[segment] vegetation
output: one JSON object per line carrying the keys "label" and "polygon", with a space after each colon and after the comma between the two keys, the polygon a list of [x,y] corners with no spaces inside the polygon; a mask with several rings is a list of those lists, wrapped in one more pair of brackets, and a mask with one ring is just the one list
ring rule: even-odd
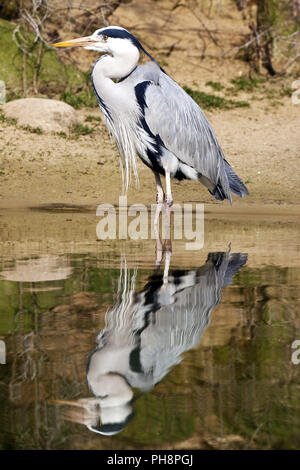
{"label": "vegetation", "polygon": [[[95,131],[95,127],[92,128],[87,125],[82,124],[77,122],[70,130],[70,134],[68,135],[64,132],[58,132],[57,135],[61,137],[67,138],[71,137],[72,138],[76,138],[82,135],[87,135],[91,134]],[[0,122],[4,123],[8,125],[13,125],[25,131],[39,135],[43,134],[43,130],[39,127],[23,126],[19,126],[16,119],[7,117],[3,114],[0,114]],[[98,121],[102,119],[93,116],[89,116],[86,120],[92,122]],[[93,118],[89,120],[88,118]]]}
{"label": "vegetation", "polygon": [[251,92],[261,84],[266,82],[266,79],[262,78],[258,78],[248,77],[244,75],[243,76],[237,77],[231,80],[231,82],[234,86],[234,88],[238,91],[244,91]]}
{"label": "vegetation", "polygon": [[99,122],[101,121],[101,117],[99,116],[88,115],[85,120],[88,122],[92,122],[95,121]]}
{"label": "vegetation", "polygon": [[94,129],[93,129],[86,125],[80,124],[82,123],[76,123],[71,129],[71,133],[76,136],[82,135],[86,135],[90,134],[94,132]]}
{"label": "vegetation", "polygon": [[0,114],[0,122],[4,123],[8,125],[16,126],[19,128],[31,133],[38,134],[40,134],[39,135],[43,133],[42,129],[38,127],[32,127],[28,125],[26,126],[18,126],[17,123],[17,119],[13,118],[6,117],[4,114]]}
{"label": "vegetation", "polygon": [[4,123],[4,122],[9,125],[15,125],[17,124],[17,120],[13,118],[9,118],[4,115],[5,114],[0,114],[0,122]]}
{"label": "vegetation", "polygon": [[207,86],[209,86],[216,91],[221,91],[225,88],[224,87],[220,82],[209,81],[204,84]]}
{"label": "vegetation", "polygon": [[[53,40],[58,39],[59,30],[62,26],[62,16],[71,29],[76,25],[76,35],[85,34],[88,22],[89,30],[99,25],[99,18],[95,24],[95,18],[100,16],[105,24],[106,19],[122,1],[109,0],[102,4],[79,11],[72,0],[66,5],[59,6],[51,4],[49,9],[48,0],[37,2],[31,0],[5,0],[0,7],[0,77],[6,82],[8,100],[19,98],[26,95],[41,94],[51,97],[57,97],[77,109],[84,107],[96,107],[97,104],[89,83],[89,74],[78,70],[74,65],[67,65],[60,60],[60,56],[50,45]],[[250,79],[245,76],[234,79],[232,91],[252,91],[262,82],[260,78],[254,78],[254,72],[265,70],[271,75],[288,71],[296,64],[299,58],[300,5],[298,0],[236,0],[237,8],[242,11],[251,32],[238,48],[240,56],[250,63]],[[190,90],[196,100],[206,109],[220,108],[227,109],[249,105],[244,102],[235,102],[222,97]],[[188,8],[203,26],[198,10],[207,7],[208,2],[187,1],[185,2],[175,2],[174,8]],[[220,93],[225,87],[219,82],[209,81],[205,84]],[[210,40],[218,47],[218,42],[214,35],[205,28]],[[165,67],[168,54],[160,58],[160,63]],[[212,11],[212,1],[208,10],[204,13],[209,16]],[[199,31],[206,50],[206,40]]]}
{"label": "vegetation", "polygon": [[72,106],[76,109],[79,109],[83,107],[94,107],[98,106],[96,99],[93,92],[91,88],[87,86],[87,90],[79,91],[75,90],[65,91],[60,95],[60,99],[68,104]]}
{"label": "vegetation", "polygon": [[7,20],[12,20],[18,17],[19,15],[19,0],[2,0],[0,8],[0,13],[1,17]]}
{"label": "vegetation", "polygon": [[228,99],[221,97],[196,90],[194,90],[188,87],[184,86],[184,90],[195,100],[200,107],[207,110],[211,110],[217,108],[226,110],[234,108],[243,107],[248,107],[251,105],[247,102],[243,101],[239,101]]}
{"label": "vegetation", "polygon": [[41,128],[39,127],[23,126],[22,125],[22,129],[29,132],[40,135],[44,133],[43,132]]}
{"label": "vegetation", "polygon": [[[245,44],[240,48],[246,60],[249,61],[252,71],[261,72],[264,70],[271,76],[289,71],[299,62],[300,26],[300,4],[298,0],[258,0],[251,2],[247,0],[234,0],[240,10],[243,10],[251,32],[248,37]],[[254,2],[256,5],[256,12],[254,17],[252,8]]]}
{"label": "vegetation", "polygon": [[[58,38],[58,29],[63,26],[73,28],[75,23],[77,34],[84,35],[88,23],[90,28],[96,27],[95,20],[99,28],[99,17],[101,22],[105,23],[107,15],[111,14],[121,1],[109,0],[84,7],[78,5],[73,0],[61,5],[49,0],[4,0],[0,6],[0,65],[0,75],[7,85],[9,98],[14,98],[20,95],[37,94],[41,93],[50,97],[66,91],[66,100],[71,101],[70,93],[77,89],[82,82],[84,74],[71,65],[65,65],[60,61],[57,53],[50,45]],[[90,99],[89,95],[82,94],[78,107]],[[13,24],[5,20],[14,20]]]}
{"label": "vegetation", "polygon": [[[34,64],[29,57],[26,67],[26,88],[24,91],[24,78],[23,55],[21,51],[13,40],[13,33],[15,25],[5,20],[0,19],[0,68],[1,78],[6,84],[8,100],[18,98],[27,93],[31,94],[37,91],[33,86]],[[45,50],[39,72],[38,83],[38,92],[49,96],[53,96],[67,89],[75,89],[82,85],[85,76],[73,66],[63,64],[55,51],[45,46]]]}

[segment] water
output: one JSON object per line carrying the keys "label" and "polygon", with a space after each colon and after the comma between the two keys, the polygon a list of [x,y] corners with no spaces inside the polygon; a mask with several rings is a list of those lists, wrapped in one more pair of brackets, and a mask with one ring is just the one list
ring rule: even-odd
{"label": "water", "polygon": [[0,338],[5,365],[0,363],[0,445],[2,449],[270,449],[294,449],[300,446],[299,379],[300,366],[292,362],[292,343],[300,338],[299,295],[300,273],[298,217],[257,214],[250,217],[207,214],[205,218],[205,243],[203,249],[196,252],[186,252],[184,242],[173,242],[171,256],[167,251],[160,266],[156,266],[155,241],[96,241],[97,220],[93,212],[25,211],[0,211]]}

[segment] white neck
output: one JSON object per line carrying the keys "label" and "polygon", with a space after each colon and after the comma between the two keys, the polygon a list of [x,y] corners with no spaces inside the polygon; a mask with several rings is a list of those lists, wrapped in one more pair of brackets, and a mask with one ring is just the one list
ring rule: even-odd
{"label": "white neck", "polygon": [[122,43],[121,48],[118,44],[117,52],[113,52],[112,55],[106,55],[96,62],[93,72],[93,79],[107,78],[112,79],[120,79],[125,77],[131,73],[137,65],[139,58],[140,54],[138,48],[133,45],[130,41],[127,41]]}

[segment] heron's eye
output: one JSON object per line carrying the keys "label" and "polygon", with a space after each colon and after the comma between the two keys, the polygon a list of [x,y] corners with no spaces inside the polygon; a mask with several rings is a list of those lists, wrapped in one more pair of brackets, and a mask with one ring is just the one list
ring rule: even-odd
{"label": "heron's eye", "polygon": [[106,42],[108,40],[108,36],[107,35],[103,35],[103,38]]}

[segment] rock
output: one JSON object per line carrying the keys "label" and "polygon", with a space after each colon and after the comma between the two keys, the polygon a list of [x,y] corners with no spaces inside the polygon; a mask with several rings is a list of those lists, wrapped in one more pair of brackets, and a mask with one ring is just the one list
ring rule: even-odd
{"label": "rock", "polygon": [[[67,279],[72,273],[72,269],[69,265],[69,262],[65,258],[57,256],[46,255],[38,258],[23,260],[17,260],[14,268],[1,272],[0,278],[11,281],[24,282],[32,282],[30,283]],[[44,286],[45,291],[50,286]]]}
{"label": "rock", "polygon": [[47,132],[66,132],[72,126],[77,123],[76,111],[69,105],[63,102],[57,100],[38,98],[25,98],[7,102],[2,108],[6,116],[10,118],[16,118],[19,125],[28,126],[35,128],[39,128]]}

